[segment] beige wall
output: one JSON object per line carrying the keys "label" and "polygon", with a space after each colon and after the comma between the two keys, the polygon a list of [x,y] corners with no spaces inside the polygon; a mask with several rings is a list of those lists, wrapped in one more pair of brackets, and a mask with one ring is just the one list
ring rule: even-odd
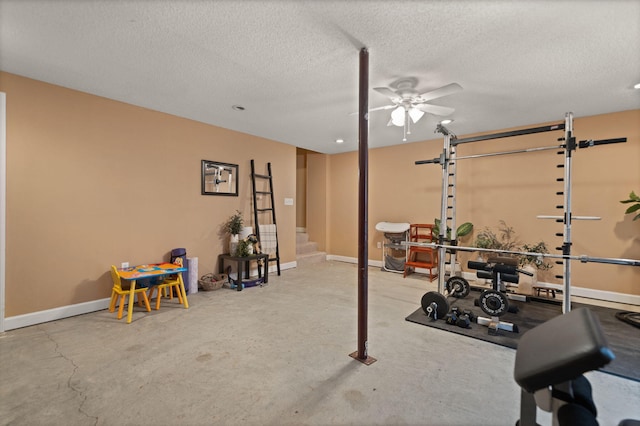
{"label": "beige wall", "polygon": [[307,177],[306,154],[307,151],[299,148],[296,151],[296,227],[305,228],[306,226],[306,197]]}
{"label": "beige wall", "polygon": [[[166,261],[172,248],[185,247],[189,257],[199,257],[199,275],[217,270],[217,255],[225,250],[219,227],[237,209],[243,211],[246,224],[253,223],[250,174],[250,159],[256,159],[259,172],[266,172],[266,163],[271,161],[274,177],[281,259],[283,263],[295,261],[295,206],[284,206],[283,198],[296,198],[296,149],[292,146],[224,129],[5,73],[0,73],[0,91],[7,92],[7,255],[5,304],[7,317],[109,297],[111,284],[108,268],[125,261],[136,264]],[[200,163],[202,159],[239,164],[239,197],[200,195]]]}
{"label": "beige wall", "polygon": [[[7,92],[7,258],[5,300],[7,317],[108,297],[111,285],[108,267],[126,261],[135,264],[167,260],[172,247],[185,247],[190,257],[199,257],[200,274],[215,271],[217,255],[226,250],[219,226],[237,209],[243,211],[246,223],[252,223],[249,160],[255,158],[259,168],[270,161],[273,166],[282,263],[295,261],[296,207],[283,204],[283,198],[297,198],[298,160],[295,147],[0,72],[0,91]],[[573,222],[573,254],[640,259],[640,221],[632,222],[619,201],[640,185],[640,110],[575,119],[575,133],[579,140],[627,137],[628,143],[577,150],[574,155],[573,214],[602,216],[602,221]],[[534,219],[537,214],[557,214],[560,169],[556,169],[562,158],[550,151],[460,161],[458,177],[458,221],[472,221],[478,229],[505,219],[525,242],[544,240],[552,247],[561,243],[553,234],[562,230],[558,223]],[[428,141],[369,150],[369,259],[380,260],[381,254],[375,244],[383,238],[374,228],[378,221],[432,222],[439,214],[441,173],[439,165],[413,165],[416,160],[438,157],[443,145],[441,138]],[[357,257],[358,164],[356,152],[330,155],[306,153],[306,224],[311,240],[319,242],[319,249],[334,255]],[[640,295],[640,268],[573,262],[573,284],[577,286]],[[204,159],[240,164],[240,197],[200,196],[200,161]],[[561,134],[548,133],[461,145],[458,155],[552,145]]]}
{"label": "beige wall", "polygon": [[318,250],[322,251],[326,251],[330,241],[328,232],[329,226],[328,218],[329,214],[328,210],[330,205],[329,200],[329,189],[328,178],[329,156],[323,154],[307,152],[307,204],[306,208],[307,214],[306,225],[310,240],[318,243]]}
{"label": "beige wall", "polygon": [[[602,221],[573,221],[573,254],[595,256],[640,259],[640,221],[632,222],[630,215],[624,215],[625,206],[618,201],[626,198],[631,190],[640,191],[640,110],[575,119],[574,132],[578,140],[628,137],[628,143],[593,147],[574,151],[572,182],[573,215],[602,216]],[[552,248],[562,245],[562,239],[553,235],[562,231],[562,225],[549,220],[536,219],[536,215],[557,215],[562,211],[555,208],[563,199],[555,194],[563,185],[555,180],[564,174],[557,166],[564,158],[552,150],[458,161],[457,224],[470,220],[478,230],[486,226],[496,228],[500,219],[513,226],[521,241],[532,243],[543,240]],[[376,242],[382,241],[382,235],[374,229],[379,221],[429,223],[440,214],[441,170],[439,165],[415,165],[414,161],[438,157],[442,149],[442,139],[369,150],[369,259],[381,260],[381,250],[376,248]],[[358,161],[357,152],[330,156],[328,163],[329,187],[326,192],[328,200],[327,252],[336,255],[357,257]],[[591,263],[572,262],[572,285],[581,287],[640,295],[640,268]],[[557,145],[561,131],[459,145],[458,156],[481,153]],[[542,276],[544,281],[557,282],[552,275],[563,272],[559,268]]]}

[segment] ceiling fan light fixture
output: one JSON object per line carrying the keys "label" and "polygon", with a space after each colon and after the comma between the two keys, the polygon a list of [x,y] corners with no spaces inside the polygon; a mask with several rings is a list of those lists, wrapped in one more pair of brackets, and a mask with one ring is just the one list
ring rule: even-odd
{"label": "ceiling fan light fixture", "polygon": [[405,109],[403,106],[399,106],[391,112],[391,120],[393,125],[398,126],[404,126],[405,122]]}
{"label": "ceiling fan light fixture", "polygon": [[413,123],[417,123],[422,117],[422,116],[426,113],[416,108],[412,108],[410,109],[409,110],[409,115]]}
{"label": "ceiling fan light fixture", "polygon": [[454,108],[430,104],[429,101],[459,92],[462,88],[458,83],[451,83],[436,89],[421,93],[416,90],[418,80],[414,77],[402,78],[391,84],[390,87],[377,87],[372,90],[388,98],[391,102],[391,104],[371,109],[369,111],[387,110],[391,109],[391,117],[386,126],[394,125],[403,128],[403,142],[406,142],[407,136],[411,134],[411,125],[417,123],[422,117],[426,113],[438,116],[447,116],[452,114],[455,110]]}

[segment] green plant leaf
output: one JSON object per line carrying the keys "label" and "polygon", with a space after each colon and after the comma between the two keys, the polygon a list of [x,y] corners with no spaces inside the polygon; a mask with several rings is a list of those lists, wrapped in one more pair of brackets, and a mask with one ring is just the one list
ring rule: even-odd
{"label": "green plant leaf", "polygon": [[620,203],[627,204],[625,203],[640,202],[640,196],[636,195],[634,191],[631,191],[630,196],[629,194],[629,199],[620,201]]}
{"label": "green plant leaf", "polygon": [[639,210],[640,208],[640,204],[635,204],[626,209],[625,214],[629,214]]}
{"label": "green plant leaf", "polygon": [[457,228],[457,237],[462,237],[468,235],[473,229],[473,224],[469,222],[465,222]]}

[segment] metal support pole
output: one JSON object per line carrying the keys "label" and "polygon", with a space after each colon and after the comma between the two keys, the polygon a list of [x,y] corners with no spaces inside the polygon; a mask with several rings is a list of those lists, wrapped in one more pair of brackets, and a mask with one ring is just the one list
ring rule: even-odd
{"label": "metal support pole", "polygon": [[[440,221],[440,227],[439,231],[438,242],[440,245],[444,244],[446,236],[448,195],[448,180],[450,160],[451,136],[448,132],[444,132],[443,150],[439,161],[442,167],[442,185],[441,198]],[[445,271],[445,266],[446,248],[442,247],[438,247],[438,292],[443,294],[445,289],[445,283],[444,279]]]}
{"label": "metal support pole", "polygon": [[[457,181],[457,148],[452,145],[450,149],[449,172],[449,183],[451,191],[449,193],[447,198],[452,200],[451,201],[450,207],[448,203],[450,210],[448,213],[451,219],[450,224],[451,231],[450,242],[453,245],[457,245],[457,221],[456,217]],[[456,252],[452,250],[449,255],[450,275],[452,278],[455,274]],[[445,274],[446,270],[446,265],[444,270],[439,271],[439,273]],[[439,291],[444,294],[444,287]],[[446,248],[444,252],[446,253]]]}
{"label": "metal support pole", "polygon": [[367,49],[363,47],[360,51],[359,64],[359,190],[358,233],[358,323],[358,350],[349,355],[368,366],[377,360],[368,356],[367,326],[368,306],[368,178],[368,104],[369,57]]}
{"label": "metal support pole", "polygon": [[[572,154],[576,147],[575,137],[573,135],[573,113],[567,112],[565,118],[565,150],[564,173],[564,227],[562,251],[563,256],[571,256],[571,224],[572,220],[571,199],[571,176]],[[571,309],[571,290],[570,286],[571,278],[571,263],[566,257],[563,261],[563,313],[568,313]]]}

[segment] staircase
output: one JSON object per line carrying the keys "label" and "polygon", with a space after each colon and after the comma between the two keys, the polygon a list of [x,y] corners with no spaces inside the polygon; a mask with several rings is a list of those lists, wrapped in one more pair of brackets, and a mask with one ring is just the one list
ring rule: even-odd
{"label": "staircase", "polygon": [[308,234],[303,232],[296,232],[296,255],[297,267],[302,267],[309,264],[321,263],[326,261],[326,253],[318,251],[317,244],[316,242],[310,242]]}

